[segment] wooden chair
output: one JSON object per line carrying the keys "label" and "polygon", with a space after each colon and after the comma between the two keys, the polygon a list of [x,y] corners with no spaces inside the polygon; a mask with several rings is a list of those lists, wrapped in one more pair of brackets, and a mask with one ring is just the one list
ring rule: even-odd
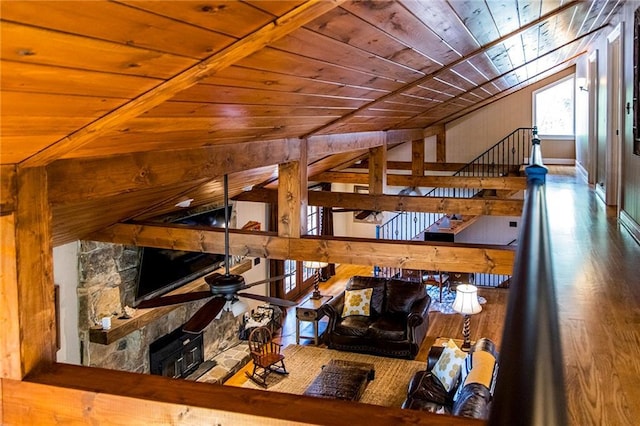
{"label": "wooden chair", "polygon": [[284,362],[284,356],[281,352],[282,345],[273,342],[271,330],[268,327],[260,326],[251,331],[248,340],[250,351],[250,355],[254,366],[251,375],[247,370],[246,375],[253,381],[263,387],[267,388],[267,377],[273,372],[280,374],[288,374]]}

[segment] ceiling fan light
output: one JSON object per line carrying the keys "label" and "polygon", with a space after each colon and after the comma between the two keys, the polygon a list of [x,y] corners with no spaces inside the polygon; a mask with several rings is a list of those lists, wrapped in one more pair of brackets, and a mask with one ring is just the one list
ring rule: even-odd
{"label": "ceiling fan light", "polygon": [[234,317],[237,317],[244,314],[244,313],[248,311],[249,307],[247,303],[239,299],[237,299],[230,302],[231,304],[231,312],[233,313]]}

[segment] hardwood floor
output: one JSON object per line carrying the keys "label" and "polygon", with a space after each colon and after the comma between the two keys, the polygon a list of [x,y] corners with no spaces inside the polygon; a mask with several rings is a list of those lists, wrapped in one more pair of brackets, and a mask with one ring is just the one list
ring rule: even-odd
{"label": "hardwood floor", "polygon": [[[573,167],[551,166],[546,189],[549,221],[552,237],[553,265],[561,333],[569,421],[571,425],[636,425],[640,412],[640,246],[617,221],[615,208],[606,207],[590,187],[577,176]],[[487,299],[482,312],[471,317],[471,338],[488,337],[500,347],[509,342],[502,342],[502,332],[509,290],[480,288],[479,294]],[[462,317],[456,314],[450,315],[431,312],[428,334],[417,357],[418,361],[426,359],[429,348],[438,336],[462,337]],[[349,277],[358,274],[371,274],[370,268],[353,265],[342,265],[337,268],[337,275],[321,285],[322,294],[337,294],[342,291]],[[287,313],[279,340],[285,345],[295,343],[295,307]],[[225,384],[239,386],[246,380],[242,371]],[[300,344],[310,344],[311,340],[302,340]]]}

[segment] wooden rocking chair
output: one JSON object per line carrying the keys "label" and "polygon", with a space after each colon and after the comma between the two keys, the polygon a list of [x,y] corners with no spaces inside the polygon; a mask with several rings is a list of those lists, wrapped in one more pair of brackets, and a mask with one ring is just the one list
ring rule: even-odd
{"label": "wooden rocking chair", "polygon": [[251,375],[247,370],[246,374],[252,381],[265,388],[267,387],[267,377],[273,372],[280,374],[288,374],[284,362],[284,355],[280,354],[282,345],[272,342],[272,333],[268,327],[260,326],[251,331],[248,340],[250,351],[250,355],[254,366]]}

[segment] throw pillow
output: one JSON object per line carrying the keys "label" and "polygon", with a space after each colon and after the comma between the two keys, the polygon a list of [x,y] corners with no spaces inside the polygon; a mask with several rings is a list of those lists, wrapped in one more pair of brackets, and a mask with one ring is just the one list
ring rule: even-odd
{"label": "throw pillow", "polygon": [[487,389],[491,389],[496,361],[493,355],[485,351],[478,351],[473,353],[473,367],[467,376],[463,385],[471,383],[478,383],[487,387]]}
{"label": "throw pillow", "polygon": [[[473,354],[468,354],[462,366],[460,376],[460,384],[464,384],[467,376],[472,368],[472,364]],[[453,402],[457,401],[458,398],[461,393],[464,386],[460,385],[457,389],[453,397]]]}
{"label": "throw pillow", "polygon": [[368,289],[354,290],[346,290],[345,293],[342,317],[345,317],[353,315],[368,316],[370,315],[370,305],[373,288],[366,288]]}
{"label": "throw pillow", "polygon": [[447,392],[451,391],[456,383],[462,366],[466,358],[467,354],[458,348],[454,341],[450,339],[432,370],[432,372],[439,380]]}

